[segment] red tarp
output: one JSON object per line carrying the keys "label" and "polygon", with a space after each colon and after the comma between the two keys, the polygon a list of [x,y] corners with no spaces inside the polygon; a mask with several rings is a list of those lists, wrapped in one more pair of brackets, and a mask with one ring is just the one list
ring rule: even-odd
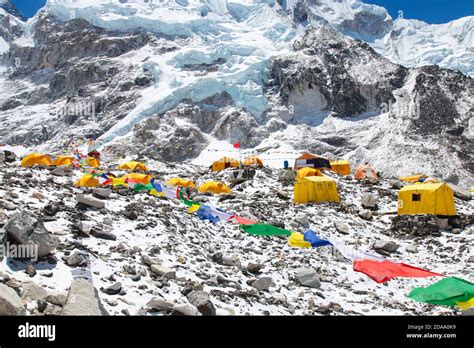
{"label": "red tarp", "polygon": [[256,224],[257,222],[252,220],[239,217],[235,215],[231,217],[227,220],[235,220],[238,224],[243,225],[247,225]]}
{"label": "red tarp", "polygon": [[384,283],[396,277],[418,277],[418,278],[434,276],[443,276],[443,275],[412,266],[402,263],[396,263],[386,260],[381,262],[373,260],[365,259],[363,260],[355,260],[353,266],[354,271],[363,273],[367,275],[372,279],[378,283]]}

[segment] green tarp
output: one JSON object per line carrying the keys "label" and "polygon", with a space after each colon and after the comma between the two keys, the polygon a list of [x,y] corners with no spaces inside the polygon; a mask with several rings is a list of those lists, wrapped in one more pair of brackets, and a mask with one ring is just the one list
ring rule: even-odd
{"label": "green tarp", "polygon": [[292,232],[269,224],[253,224],[251,225],[241,225],[240,228],[244,231],[250,234],[264,236],[275,236],[279,235],[286,236],[290,236]]}
{"label": "green tarp", "polygon": [[185,199],[182,190],[184,189],[180,188],[179,193],[179,198],[181,202],[187,206],[200,205],[199,203],[194,202],[190,200]]}
{"label": "green tarp", "polygon": [[146,185],[140,184],[139,183],[134,185],[133,190],[136,192],[145,191],[149,191],[153,189],[153,187],[150,183]]}
{"label": "green tarp", "polygon": [[469,300],[474,297],[474,284],[459,278],[454,277],[450,277],[444,279],[425,288],[415,288],[407,295],[410,298],[417,301],[440,305],[451,306],[456,306],[458,302],[464,302]]}

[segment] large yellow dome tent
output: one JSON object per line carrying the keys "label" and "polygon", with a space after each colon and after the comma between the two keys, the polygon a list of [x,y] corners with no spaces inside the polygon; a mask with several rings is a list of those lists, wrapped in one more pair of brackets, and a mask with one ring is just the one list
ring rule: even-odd
{"label": "large yellow dome tent", "polygon": [[246,166],[259,167],[263,167],[263,162],[259,157],[255,156],[250,156],[246,158],[243,163]]}
{"label": "large yellow dome tent", "polygon": [[99,186],[99,182],[97,178],[89,174],[85,174],[76,182],[76,186],[79,187],[97,187]]}
{"label": "large yellow dome tent", "polygon": [[137,170],[148,171],[148,167],[143,163],[134,161],[128,161],[130,162],[126,162],[119,165],[118,168],[124,170],[129,170],[133,171]]}
{"label": "large yellow dome tent", "polygon": [[429,178],[427,175],[423,174],[415,174],[417,175],[406,176],[400,177],[399,180],[406,182],[413,183],[423,181],[423,179],[427,179]]}
{"label": "large yellow dome tent", "polygon": [[44,154],[36,153],[32,153],[23,158],[21,163],[22,167],[29,167],[34,165],[38,165],[49,166],[53,165],[53,161],[50,156]]}
{"label": "large yellow dome tent", "polygon": [[330,162],[331,168],[331,170],[339,174],[340,175],[349,175],[351,172],[350,166],[350,162],[346,160],[340,160],[336,161]]}
{"label": "large yellow dome tent", "polygon": [[305,167],[297,171],[297,180],[300,180],[306,177],[313,176],[323,176],[323,175],[320,170],[313,168],[307,167]]}
{"label": "large yellow dome tent", "polygon": [[93,157],[88,157],[86,161],[87,165],[92,168],[96,168],[100,167],[100,162],[97,158]]}
{"label": "large yellow dome tent", "polygon": [[135,173],[130,173],[126,175],[127,179],[128,179],[131,181],[145,185],[146,185],[150,182],[153,177],[152,175],[143,174]]}
{"label": "large yellow dome tent", "polygon": [[236,167],[236,168],[240,167],[240,163],[238,160],[231,158],[228,157],[224,157],[212,163],[212,171],[221,171],[227,168],[232,167]]}
{"label": "large yellow dome tent", "polygon": [[305,177],[297,182],[294,187],[294,204],[303,204],[311,202],[322,202],[326,201],[339,203],[340,199],[337,190],[336,182],[328,177],[315,176]]}
{"label": "large yellow dome tent", "polygon": [[59,156],[54,160],[53,165],[56,166],[68,166],[72,165],[75,159],[75,157],[71,156]]}
{"label": "large yellow dome tent", "polygon": [[405,186],[399,191],[398,198],[398,215],[411,215],[424,214],[448,216],[456,215],[456,211],[453,190],[445,183],[416,184]]}
{"label": "large yellow dome tent", "polygon": [[190,188],[194,188],[196,187],[194,182],[190,180],[181,178],[172,178],[168,180],[164,183],[174,186],[178,186]]}
{"label": "large yellow dome tent", "polygon": [[230,193],[231,189],[225,184],[220,182],[208,181],[210,182],[206,182],[199,187],[198,191],[202,193],[207,192],[216,193],[214,194],[226,193]]}

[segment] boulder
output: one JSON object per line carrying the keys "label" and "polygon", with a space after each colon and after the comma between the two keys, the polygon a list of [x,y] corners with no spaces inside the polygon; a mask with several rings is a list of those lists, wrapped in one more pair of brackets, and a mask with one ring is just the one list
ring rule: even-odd
{"label": "boulder", "polygon": [[152,311],[168,311],[172,310],[173,306],[173,303],[168,302],[164,299],[160,297],[158,297],[150,300],[146,305],[147,309],[148,308]]}
{"label": "boulder", "polygon": [[310,222],[308,217],[304,214],[297,214],[295,218],[295,221],[304,227],[309,228]]}
{"label": "boulder", "polygon": [[94,316],[98,316],[103,314],[100,307],[100,303],[96,289],[86,280],[81,278],[79,278],[74,280],[69,290],[66,302],[60,314],[64,316],[76,316],[81,315]]}
{"label": "boulder", "polygon": [[368,209],[376,209],[378,204],[379,196],[369,193],[365,193],[367,194],[364,194],[361,200],[361,204],[363,208]]}
{"label": "boulder", "polygon": [[73,267],[77,267],[86,266],[87,264],[87,254],[86,254],[83,252],[76,251],[65,260],[67,261],[65,261],[67,265]]}
{"label": "boulder", "polygon": [[64,176],[66,173],[64,169],[65,168],[59,167],[56,168],[51,171],[51,173],[52,175],[57,176]]}
{"label": "boulder", "polygon": [[22,303],[20,298],[16,292],[11,288],[4,284],[0,284],[0,316],[13,316],[24,315],[26,314],[26,310]]}
{"label": "boulder", "polygon": [[320,288],[321,285],[318,273],[314,269],[310,268],[301,268],[297,270],[296,277],[299,283],[303,286],[309,287],[312,288]]}
{"label": "boulder", "polygon": [[210,299],[209,294],[203,291],[192,291],[187,297],[188,301],[194,306],[195,306],[202,315],[208,316],[212,316],[216,315],[216,310],[213,304]]}
{"label": "boulder", "polygon": [[368,209],[364,209],[364,210],[359,211],[358,215],[363,219],[366,220],[371,220],[373,216],[373,215],[372,211]]}
{"label": "boulder", "polygon": [[373,245],[373,249],[376,250],[381,250],[389,252],[389,253],[397,251],[400,246],[396,243],[391,241],[378,241]]}
{"label": "boulder", "polygon": [[21,299],[25,301],[37,300],[38,301],[43,301],[47,298],[48,294],[46,290],[42,287],[36,284],[32,283],[24,285],[21,294]]}
{"label": "boulder", "polygon": [[349,225],[345,223],[341,222],[335,222],[334,225],[337,231],[342,234],[348,235],[349,233]]}
{"label": "boulder", "polygon": [[154,264],[150,266],[150,268],[151,272],[159,276],[164,276],[171,279],[175,279],[176,277],[176,272],[165,266],[156,264]]}
{"label": "boulder", "polygon": [[194,307],[190,305],[175,305],[172,310],[172,315],[176,315],[178,316],[182,315],[187,316],[198,316],[201,314],[200,313],[197,308]]}
{"label": "boulder", "polygon": [[91,207],[99,209],[105,208],[105,204],[103,201],[95,199],[96,198],[85,196],[87,195],[81,194],[77,194],[76,196],[76,200],[77,202],[88,206]]}
{"label": "boulder", "polygon": [[406,247],[406,251],[410,253],[417,253],[418,251],[418,249],[416,245],[410,245]]}
{"label": "boulder", "polygon": [[260,291],[268,291],[271,286],[274,286],[274,283],[272,278],[270,277],[260,277],[260,278],[252,283],[252,287],[253,287]]}
{"label": "boulder", "polygon": [[45,256],[51,253],[59,244],[59,240],[50,234],[48,230],[44,227],[44,223],[32,214],[24,210],[20,210],[9,220],[5,226],[9,239],[14,242],[20,244],[29,244],[37,246],[38,254],[39,257]]}
{"label": "boulder", "polygon": [[94,188],[93,187],[92,192],[93,197],[100,199],[105,199],[109,198],[112,192],[113,191],[109,188]]}
{"label": "boulder", "polygon": [[115,295],[120,293],[122,289],[122,284],[121,282],[117,282],[111,285],[106,288],[103,288],[101,289],[105,294],[110,295]]}

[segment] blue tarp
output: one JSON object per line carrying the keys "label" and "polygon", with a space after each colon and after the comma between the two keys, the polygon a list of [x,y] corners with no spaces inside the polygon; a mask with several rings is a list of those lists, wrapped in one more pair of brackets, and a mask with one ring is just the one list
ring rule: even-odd
{"label": "blue tarp", "polygon": [[325,240],[319,238],[314,231],[310,230],[309,230],[304,233],[304,240],[310,243],[311,243],[312,247],[319,247],[323,246],[332,245],[329,241]]}

